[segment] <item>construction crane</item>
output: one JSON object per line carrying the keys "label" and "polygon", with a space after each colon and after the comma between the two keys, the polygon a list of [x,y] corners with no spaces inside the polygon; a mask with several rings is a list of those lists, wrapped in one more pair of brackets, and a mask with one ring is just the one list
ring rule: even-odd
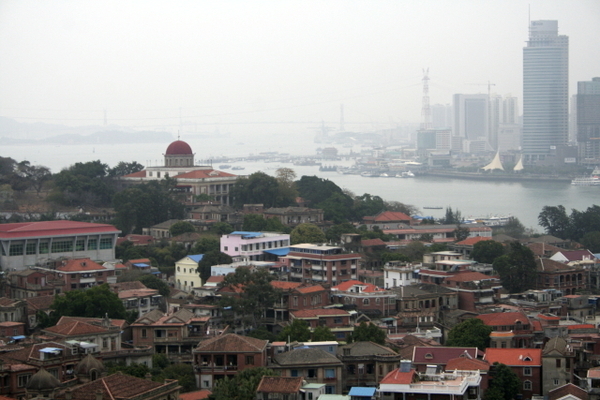
{"label": "construction crane", "polygon": [[468,83],[468,85],[472,85],[483,86],[487,85],[488,89],[488,97],[492,96],[491,95],[491,86],[495,86],[496,84],[489,81],[486,83]]}

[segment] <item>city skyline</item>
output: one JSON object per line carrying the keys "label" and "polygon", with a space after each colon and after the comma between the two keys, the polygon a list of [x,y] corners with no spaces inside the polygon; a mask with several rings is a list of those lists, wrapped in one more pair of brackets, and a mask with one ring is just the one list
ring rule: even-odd
{"label": "city skyline", "polygon": [[527,38],[528,19],[558,19],[561,33],[571,37],[570,93],[576,93],[576,82],[598,76],[600,39],[594,32],[600,18],[600,3],[588,0],[566,4],[560,1],[480,2],[432,0],[418,3],[326,2],[190,2],[67,2],[4,1],[0,5],[0,50],[4,56],[0,64],[0,115],[24,122],[64,123],[70,125],[111,124],[176,132],[183,126],[194,124],[209,132],[216,126],[248,128],[254,123],[340,121],[340,107],[343,103],[346,129],[360,129],[357,123],[388,126],[420,122],[422,69],[429,68],[431,104],[449,104],[454,93],[487,93],[489,83],[494,93],[522,98],[522,47]]}

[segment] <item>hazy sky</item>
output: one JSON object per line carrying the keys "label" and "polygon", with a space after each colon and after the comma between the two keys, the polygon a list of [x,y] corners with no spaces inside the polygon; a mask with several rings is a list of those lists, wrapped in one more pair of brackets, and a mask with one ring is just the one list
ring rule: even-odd
{"label": "hazy sky", "polygon": [[109,123],[176,131],[181,119],[204,126],[216,123],[240,127],[242,123],[325,121],[335,124],[340,120],[340,104],[344,104],[346,123],[365,122],[392,124],[420,121],[422,68],[429,68],[431,104],[451,102],[452,93],[487,93],[487,81],[493,82],[492,92],[522,96],[522,49],[527,38],[529,5],[532,19],[558,19],[560,33],[570,37],[570,93],[575,93],[577,81],[600,76],[600,0],[516,0],[326,1],[236,0],[186,1],[60,1],[0,0],[0,115],[28,122],[64,123],[69,125],[102,124],[106,108]]}

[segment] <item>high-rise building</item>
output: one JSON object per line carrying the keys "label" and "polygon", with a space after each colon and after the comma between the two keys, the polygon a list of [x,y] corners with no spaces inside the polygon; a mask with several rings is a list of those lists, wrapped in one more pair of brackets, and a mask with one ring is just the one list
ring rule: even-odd
{"label": "high-rise building", "polygon": [[581,164],[590,165],[590,166],[600,164],[600,77],[596,77],[589,81],[578,81],[577,104],[576,110],[577,114],[577,129],[578,157]]}
{"label": "high-rise building", "polygon": [[452,127],[452,109],[451,105],[447,104],[444,105],[440,104],[431,105],[432,125],[433,128],[441,128],[446,129]]}
{"label": "high-rise building", "polygon": [[483,138],[487,139],[489,134],[488,127],[489,122],[488,119],[488,94],[454,94],[453,99],[454,123],[453,135],[465,138],[467,140],[479,140]]}
{"label": "high-rise building", "polygon": [[534,164],[556,153],[557,148],[566,145],[568,140],[568,37],[564,35],[558,35],[558,22],[551,20],[539,20],[530,22],[528,44],[523,49],[523,132],[522,143],[523,161],[527,164]]}

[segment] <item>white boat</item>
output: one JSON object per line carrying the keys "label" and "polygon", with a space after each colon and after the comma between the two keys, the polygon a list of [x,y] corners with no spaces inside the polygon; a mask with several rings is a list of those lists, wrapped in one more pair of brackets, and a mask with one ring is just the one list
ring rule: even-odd
{"label": "white boat", "polygon": [[600,186],[600,168],[596,167],[593,171],[590,176],[584,177],[579,177],[572,180],[571,184],[577,186]]}

